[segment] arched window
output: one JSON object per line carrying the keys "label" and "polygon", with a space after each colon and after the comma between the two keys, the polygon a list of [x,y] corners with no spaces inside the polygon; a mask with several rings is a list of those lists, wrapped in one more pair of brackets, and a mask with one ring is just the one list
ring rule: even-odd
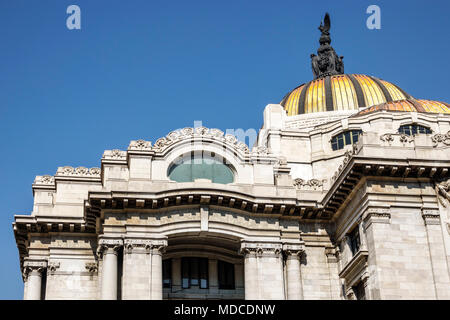
{"label": "arched window", "polygon": [[344,132],[333,137],[331,141],[331,144],[333,151],[339,150],[344,148],[345,145],[353,144],[357,142],[359,138],[359,135],[362,134],[362,130],[350,130],[345,132]]}
{"label": "arched window", "polygon": [[178,182],[192,182],[196,179],[208,179],[215,183],[227,184],[234,182],[234,174],[231,168],[227,165],[225,160],[221,157],[217,156],[213,153],[203,152],[194,152],[182,156],[176,160],[168,170],[168,175],[171,180]]}
{"label": "arched window", "polygon": [[409,125],[404,125],[400,126],[398,132],[402,134],[409,135],[409,136],[419,134],[430,134],[432,133],[431,129],[428,128],[421,125],[415,124],[407,124]]}

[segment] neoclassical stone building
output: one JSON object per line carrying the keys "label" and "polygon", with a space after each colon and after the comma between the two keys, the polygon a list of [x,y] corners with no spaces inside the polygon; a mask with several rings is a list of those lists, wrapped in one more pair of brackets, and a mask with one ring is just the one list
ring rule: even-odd
{"label": "neoclassical stone building", "polygon": [[16,215],[13,225],[23,271],[24,299],[450,299],[450,293],[450,189],[449,179],[450,157],[450,104],[414,98],[393,83],[362,74],[344,74],[343,59],[331,48],[329,16],[325,16],[318,55],[311,55],[315,79],[290,91],[279,104],[269,104],[264,111],[264,123],[252,148],[219,130],[200,127],[175,130],[154,142],[140,140],[132,141],[126,150],[108,150],[104,152],[100,168],[59,167],[55,175],[37,176],[33,184],[34,205],[31,215]]}

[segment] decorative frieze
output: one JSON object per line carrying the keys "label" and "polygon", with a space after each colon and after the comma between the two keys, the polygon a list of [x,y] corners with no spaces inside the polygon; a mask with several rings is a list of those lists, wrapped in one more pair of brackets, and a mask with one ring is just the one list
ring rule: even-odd
{"label": "decorative frieze", "polygon": [[180,130],[173,131],[164,137],[159,138],[152,147],[150,141],[139,140],[131,141],[128,150],[149,151],[161,152],[175,143],[179,141],[196,137],[205,137],[232,145],[234,149],[238,150],[244,153],[249,153],[249,147],[243,142],[238,141],[234,135],[228,134],[225,135],[224,132],[218,129],[210,129],[200,126],[202,127],[191,128],[187,127]]}
{"label": "decorative frieze", "polygon": [[58,167],[58,169],[56,173],[56,176],[73,176],[78,177],[76,176],[85,177],[100,177],[101,169],[96,167],[92,168],[80,167],[75,168],[70,166],[65,166],[63,167]]}
{"label": "decorative frieze", "polygon": [[323,189],[323,188],[324,183],[328,180],[325,179],[321,180],[315,179],[305,180],[300,178],[296,178],[293,183],[296,188],[296,189],[309,190],[319,190]]}

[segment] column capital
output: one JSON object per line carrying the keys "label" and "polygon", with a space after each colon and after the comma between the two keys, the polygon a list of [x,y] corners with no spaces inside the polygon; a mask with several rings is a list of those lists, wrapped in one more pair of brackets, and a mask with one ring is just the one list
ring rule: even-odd
{"label": "column capital", "polygon": [[29,274],[31,274],[31,273],[35,275],[42,276],[42,272],[47,268],[47,261],[42,259],[28,259],[25,260],[24,263],[23,273],[24,279],[27,279]]}
{"label": "column capital", "polygon": [[289,259],[289,257],[294,257],[296,258],[299,257],[304,253],[305,249],[304,243],[283,243],[282,247],[283,251]]}
{"label": "column capital", "polygon": [[163,252],[163,251],[167,245],[167,239],[145,239],[129,238],[124,240],[124,246],[126,254],[135,253],[148,253],[146,254],[154,253],[155,249],[158,252]]}
{"label": "column capital", "polygon": [[245,240],[241,240],[241,246],[240,251],[245,255],[268,256],[277,256],[281,255],[282,251],[282,243],[278,242],[267,242],[261,241]]}
{"label": "column capital", "polygon": [[104,254],[109,253],[117,255],[118,251],[123,245],[123,240],[121,239],[116,239],[102,238],[98,240],[97,255],[101,258]]}

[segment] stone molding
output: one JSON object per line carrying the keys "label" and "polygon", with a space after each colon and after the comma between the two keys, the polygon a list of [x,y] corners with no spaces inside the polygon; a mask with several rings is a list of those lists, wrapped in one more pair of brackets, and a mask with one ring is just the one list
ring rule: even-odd
{"label": "stone molding", "polygon": [[439,225],[441,224],[439,211],[437,210],[422,209],[422,217],[424,220],[425,225]]}
{"label": "stone molding", "polygon": [[373,223],[381,223],[390,224],[391,218],[390,208],[368,208],[362,217],[363,225],[364,230],[365,230]]}
{"label": "stone molding", "polygon": [[339,277],[345,280],[345,286],[348,288],[353,286],[358,280],[363,279],[367,281],[369,275],[368,270],[368,251],[364,249],[360,249],[342,269],[339,273]]}

